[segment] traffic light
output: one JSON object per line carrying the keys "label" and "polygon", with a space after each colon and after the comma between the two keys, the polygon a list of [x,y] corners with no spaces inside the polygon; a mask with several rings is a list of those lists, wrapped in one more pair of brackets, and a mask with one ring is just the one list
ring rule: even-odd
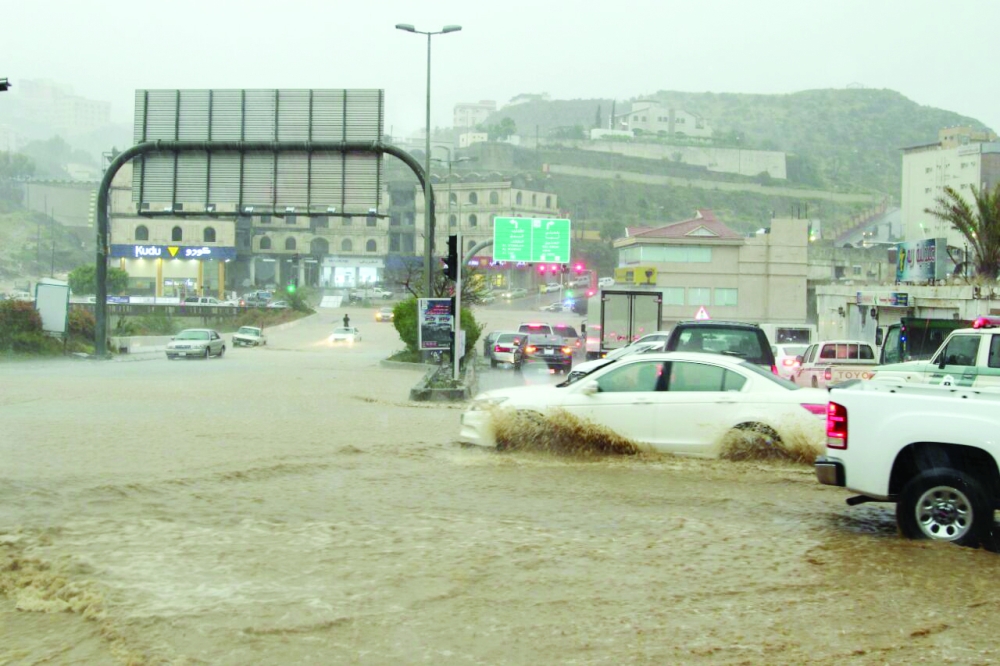
{"label": "traffic light", "polygon": [[574,270],[578,275],[582,273],[585,269],[585,267],[583,263],[582,263],[577,262],[574,266]]}
{"label": "traffic light", "polygon": [[292,279],[286,287],[287,293],[291,295],[295,293],[297,289],[297,279]]}
{"label": "traffic light", "polygon": [[444,274],[449,280],[458,281],[459,259],[458,236],[452,234],[448,239],[448,255],[444,262]]}

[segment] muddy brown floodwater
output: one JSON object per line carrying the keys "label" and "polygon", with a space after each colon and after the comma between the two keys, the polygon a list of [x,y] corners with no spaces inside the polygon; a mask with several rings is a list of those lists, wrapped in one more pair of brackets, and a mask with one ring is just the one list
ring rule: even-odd
{"label": "muddy brown floodwater", "polygon": [[[994,589],[1000,561],[993,553],[898,539],[890,506],[845,507],[846,491],[819,486],[807,465],[767,461],[707,461],[655,456],[568,457],[528,452],[487,453],[454,445],[461,409],[407,403],[416,372],[378,367],[378,361],[399,346],[391,326],[365,322],[372,312],[351,310],[366,339],[352,348],[331,348],[324,339],[344,311],[325,312],[286,330],[273,332],[268,348],[230,350],[223,360],[172,362],[159,358],[110,362],[59,361],[0,364],[0,664],[145,663],[708,664],[822,664],[997,663],[1000,599]],[[496,312],[492,328],[519,314]]]}

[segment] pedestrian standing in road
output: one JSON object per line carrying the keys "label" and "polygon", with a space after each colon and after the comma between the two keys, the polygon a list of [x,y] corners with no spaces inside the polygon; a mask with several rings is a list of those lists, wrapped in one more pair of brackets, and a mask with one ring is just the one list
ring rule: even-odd
{"label": "pedestrian standing in road", "polygon": [[343,318],[343,323],[345,328],[348,328],[350,323],[350,319],[348,314],[345,314]]}

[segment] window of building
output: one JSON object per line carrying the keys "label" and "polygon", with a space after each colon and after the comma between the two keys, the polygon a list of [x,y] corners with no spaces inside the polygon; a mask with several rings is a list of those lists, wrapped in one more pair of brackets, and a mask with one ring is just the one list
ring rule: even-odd
{"label": "window of building", "polygon": [[688,304],[702,306],[707,305],[711,305],[711,288],[706,288],[688,287]]}
{"label": "window of building", "polygon": [[266,236],[262,236],[260,240],[259,246],[261,250],[268,250],[272,247],[270,238]]}
{"label": "window of building", "polygon": [[144,225],[138,225],[135,230],[135,239],[138,241],[149,241],[149,233],[148,228]]}
{"label": "window of building", "polygon": [[290,214],[285,216],[285,221],[286,225],[295,225],[297,221],[297,216],[293,214]]}
{"label": "window of building", "polygon": [[456,193],[450,191],[449,196],[449,203],[452,204],[457,205],[458,203],[458,197]]}
{"label": "window of building", "polygon": [[924,191],[926,192],[924,193],[931,193],[932,191],[933,190],[929,187],[926,187]]}
{"label": "window of building", "polygon": [[704,246],[650,246],[641,246],[637,256],[632,255],[636,258],[628,260],[640,263],[710,263],[712,259],[712,248]]}
{"label": "window of building", "polygon": [[295,238],[290,237],[286,238],[285,245],[285,250],[296,250],[296,242]]}
{"label": "window of building", "polygon": [[495,191],[490,191],[489,201],[491,205],[499,205],[499,193]]}
{"label": "window of building", "polygon": [[392,213],[390,216],[390,226],[400,226],[401,222],[399,213]]}
{"label": "window of building", "polygon": [[406,226],[414,226],[415,214],[411,212],[407,212],[404,219]]}
{"label": "window of building", "polygon": [[637,121],[639,120],[639,116],[635,115],[637,116],[633,116],[632,119],[633,121]]}
{"label": "window of building", "polygon": [[476,215],[472,213],[469,217],[468,222],[469,227],[477,227],[478,223],[478,219]]}
{"label": "window of building", "polygon": [[346,252],[351,252],[353,248],[351,239],[346,238],[341,241],[341,251]]}
{"label": "window of building", "polygon": [[399,252],[401,247],[400,236],[402,236],[398,233],[389,233],[389,252]]}
{"label": "window of building", "polygon": [[738,305],[738,289],[734,288],[715,288],[715,306],[725,306],[734,307]]}
{"label": "window of building", "polygon": [[532,194],[532,206],[537,206],[537,196],[536,194]]}
{"label": "window of building", "polygon": [[522,197],[522,192],[518,192],[517,191],[515,200],[517,205],[521,205],[522,203],[523,195]]}
{"label": "window of building", "polygon": [[478,197],[476,192],[470,192],[468,196],[468,200],[470,204],[477,204],[478,202]]}
{"label": "window of building", "polygon": [[684,305],[684,287],[666,287],[662,288],[663,300],[663,305]]}
{"label": "window of building", "polygon": [[352,219],[350,216],[346,216],[342,218],[342,226],[351,226],[352,224]]}
{"label": "window of building", "polygon": [[685,124],[686,120],[684,117],[680,117],[676,119],[676,123],[679,124]]}
{"label": "window of building", "polygon": [[926,167],[925,169],[925,173],[930,173],[932,172],[932,168],[930,167]]}
{"label": "window of building", "polygon": [[467,243],[467,247],[466,252],[471,251],[474,246],[475,248],[476,242],[475,240],[471,240]]}
{"label": "window of building", "polygon": [[551,208],[551,196],[546,196],[545,205],[546,208]]}
{"label": "window of building", "polygon": [[453,214],[449,216],[449,227],[456,227],[457,225],[457,216]]}
{"label": "window of building", "polygon": [[377,242],[373,239],[369,239],[366,243],[366,252],[377,252]]}
{"label": "window of building", "polygon": [[862,266],[858,265],[854,265],[856,266],[852,266],[852,272],[854,276],[861,276],[862,274]]}
{"label": "window of building", "polygon": [[259,223],[262,224],[270,224],[271,222],[271,216],[269,215],[263,215],[259,217]]}
{"label": "window of building", "polygon": [[210,243],[216,242],[216,230],[212,227],[206,227],[203,231],[203,242]]}
{"label": "window of building", "polygon": [[183,240],[183,233],[181,227],[178,226],[174,226],[171,232],[171,240],[174,242],[178,242]]}
{"label": "window of building", "polygon": [[642,116],[642,122],[646,122],[647,121],[647,117],[646,116]]}

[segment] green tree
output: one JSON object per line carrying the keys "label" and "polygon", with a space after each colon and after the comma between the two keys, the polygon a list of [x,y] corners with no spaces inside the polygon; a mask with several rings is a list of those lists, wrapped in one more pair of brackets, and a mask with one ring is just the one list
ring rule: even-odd
{"label": "green tree", "polygon": [[972,205],[954,189],[948,185],[944,189],[944,194],[936,199],[937,208],[924,211],[948,223],[964,236],[973,251],[976,274],[995,281],[1000,270],[1000,182],[992,192],[986,189],[979,189],[970,185],[973,201]]}
{"label": "green tree", "polygon": [[[68,277],[69,287],[74,294],[83,295],[95,294],[97,290],[96,269],[93,264],[84,264],[72,270]],[[117,294],[125,291],[128,286],[128,273],[122,269],[114,268],[109,268],[107,272],[107,293],[112,294]]]}

